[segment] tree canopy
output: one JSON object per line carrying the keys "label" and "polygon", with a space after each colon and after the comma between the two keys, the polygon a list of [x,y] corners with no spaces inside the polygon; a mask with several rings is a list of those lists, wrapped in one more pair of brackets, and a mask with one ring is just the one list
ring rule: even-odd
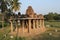
{"label": "tree canopy", "polygon": [[18,1],[20,0],[0,0],[0,8],[1,12],[4,12],[8,10],[9,8],[12,12],[13,10],[16,11],[20,9],[20,4],[22,4]]}
{"label": "tree canopy", "polygon": [[59,14],[55,12],[56,13],[50,12],[48,14],[44,15],[46,21],[47,20],[60,20],[60,14]]}

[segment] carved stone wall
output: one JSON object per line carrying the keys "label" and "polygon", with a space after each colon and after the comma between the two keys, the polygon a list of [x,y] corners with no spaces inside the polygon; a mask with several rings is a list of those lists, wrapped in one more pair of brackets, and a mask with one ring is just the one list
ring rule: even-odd
{"label": "carved stone wall", "polygon": [[[20,33],[20,34],[18,34],[19,36],[30,36],[31,35],[32,36],[32,35],[40,34],[40,33],[45,32],[45,26],[44,26],[44,16],[42,14],[37,15],[37,13],[34,12],[33,8],[31,6],[28,7],[26,11],[26,15],[20,15],[20,13],[17,16],[19,16],[17,18],[14,18],[16,22],[17,25],[16,26],[16,30],[14,31],[14,33],[17,32],[18,30],[17,30],[17,27],[19,29],[19,32],[18,33]],[[13,17],[11,17],[12,20],[10,20],[10,23],[11,23],[11,34],[13,31],[14,28],[13,28],[13,22],[14,20],[13,20]],[[19,26],[18,24],[20,24]],[[27,16],[27,15],[29,15]],[[28,17],[29,16],[29,18]],[[15,34],[15,35],[17,35]],[[18,27],[19,27],[19,28]]]}
{"label": "carved stone wall", "polygon": [[33,18],[34,12],[33,8],[30,6],[29,6],[26,11],[26,13],[29,17]]}

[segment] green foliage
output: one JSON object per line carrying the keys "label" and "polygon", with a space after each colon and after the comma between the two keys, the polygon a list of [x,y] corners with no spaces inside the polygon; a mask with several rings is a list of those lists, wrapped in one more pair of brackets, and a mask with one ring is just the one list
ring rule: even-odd
{"label": "green foliage", "polygon": [[[8,25],[8,23],[4,22],[4,27],[7,27]],[[0,28],[2,28],[2,23],[0,21]]]}
{"label": "green foliage", "polygon": [[60,14],[51,12],[47,13],[49,14],[44,15],[46,21],[47,20],[60,20]]}
{"label": "green foliage", "polygon": [[1,12],[5,12],[7,10],[7,6],[5,1],[3,0],[0,1],[1,5],[0,6]]}
{"label": "green foliage", "polygon": [[12,12],[13,10],[16,11],[20,9],[20,4],[22,3],[19,3],[19,0],[0,0],[0,8],[1,12],[3,12],[4,13],[10,9]]}

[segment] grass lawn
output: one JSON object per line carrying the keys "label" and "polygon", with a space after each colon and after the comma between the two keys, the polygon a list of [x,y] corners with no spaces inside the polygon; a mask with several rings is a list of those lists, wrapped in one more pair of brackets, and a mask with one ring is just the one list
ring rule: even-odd
{"label": "grass lawn", "polygon": [[60,21],[45,21],[45,26],[48,27],[48,26],[53,27],[60,28]]}
{"label": "grass lawn", "polygon": [[17,38],[16,36],[12,36],[8,33],[10,33],[10,27],[5,27],[4,29],[0,29],[0,40],[26,40],[24,39],[26,38],[22,37]]}
{"label": "grass lawn", "polygon": [[[48,27],[49,26],[46,27],[47,31],[42,34],[37,35],[33,37],[30,37],[30,39],[26,38],[28,40],[60,40],[60,22],[49,22],[45,21],[45,26],[48,25],[50,26]],[[7,34],[10,32],[10,27],[5,27],[4,29],[0,29],[0,40],[17,40],[16,38],[18,37],[16,37],[11,38],[11,35]],[[18,40],[25,40],[25,38],[22,38],[20,36]]]}
{"label": "grass lawn", "polygon": [[36,36],[31,39],[33,40],[60,40],[60,22],[52,21],[53,22],[49,21],[45,21],[45,26],[47,30],[47,31],[42,34]]}
{"label": "grass lawn", "polygon": [[[60,40],[60,28],[53,28],[49,27],[51,28],[45,28],[48,30],[42,34],[36,36],[31,39],[34,40]],[[56,32],[55,29],[59,30]]]}

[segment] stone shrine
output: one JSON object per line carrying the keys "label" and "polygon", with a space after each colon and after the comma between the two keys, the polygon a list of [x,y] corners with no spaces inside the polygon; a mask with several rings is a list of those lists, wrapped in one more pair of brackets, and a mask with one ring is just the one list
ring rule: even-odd
{"label": "stone shrine", "polygon": [[[42,14],[37,15],[34,11],[32,7],[30,6],[29,6],[26,11],[26,14],[22,14],[22,16],[19,12],[18,15],[14,17],[15,16],[11,16],[10,18],[11,28],[11,32],[14,36],[14,33],[16,36],[16,34],[19,36],[30,36],[39,34],[45,32],[46,28],[45,30],[44,22],[44,18]],[[13,24],[13,22],[14,22],[14,23]],[[15,26],[14,27],[14,25],[15,25]],[[18,33],[19,34],[17,34],[17,33]]]}

